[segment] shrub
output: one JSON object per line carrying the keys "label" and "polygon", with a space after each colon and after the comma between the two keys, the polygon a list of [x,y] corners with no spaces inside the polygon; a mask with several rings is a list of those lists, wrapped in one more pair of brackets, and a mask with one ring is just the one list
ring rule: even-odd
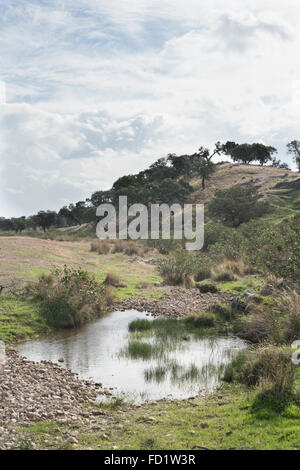
{"label": "shrub", "polygon": [[216,285],[212,283],[198,283],[196,287],[198,288],[201,293],[218,293],[219,291]]}
{"label": "shrub", "polygon": [[278,315],[284,315],[284,320],[283,322],[284,326],[284,332],[285,340],[290,343],[295,340],[300,338],[300,295],[295,291],[291,291],[291,292],[284,294],[280,299],[276,301],[274,308]]}
{"label": "shrub", "polygon": [[109,243],[105,240],[96,240],[98,241],[93,241],[91,244],[91,251],[96,252],[99,254],[108,254],[110,251],[110,247]]}
{"label": "shrub", "polygon": [[291,360],[291,352],[289,348],[280,348],[273,346],[266,346],[259,348],[254,357],[249,357],[248,361],[246,361],[243,370],[243,382],[250,386],[259,386],[261,393],[266,396],[273,396],[279,399],[292,392],[295,378],[295,367]]}
{"label": "shrub", "polygon": [[196,268],[195,259],[194,255],[193,255],[183,249],[179,249],[161,261],[158,266],[158,271],[166,283],[170,285],[176,285],[183,284],[187,277],[188,276],[193,276]]}
{"label": "shrub", "polygon": [[107,273],[106,277],[103,283],[104,285],[108,286],[112,286],[117,288],[120,287],[126,287],[126,285],[116,274],[112,273]]}
{"label": "shrub", "polygon": [[270,225],[264,229],[262,233],[253,240],[248,249],[248,258],[251,263],[265,273],[269,273],[289,279],[297,283],[300,281],[300,213],[277,225]]}
{"label": "shrub", "polygon": [[209,327],[213,327],[215,324],[216,319],[214,314],[210,313],[201,313],[203,314],[195,315],[189,315],[185,320],[187,324],[192,326],[196,328]]}
{"label": "shrub", "polygon": [[240,332],[239,331],[239,336],[248,341],[254,343],[262,343],[267,341],[273,343],[280,343],[281,339],[281,330],[279,318],[276,312],[270,310],[266,307],[261,307],[257,306],[255,312],[243,321],[242,328]]}
{"label": "shrub", "polygon": [[166,240],[161,239],[155,240],[148,240],[147,244],[151,247],[155,249],[157,249],[160,254],[166,255],[177,249],[181,248],[183,244],[183,241],[179,240],[175,240],[171,238],[172,239]]}
{"label": "shrub", "polygon": [[214,281],[219,282],[227,282],[236,281],[237,279],[237,277],[229,271],[222,271],[224,272],[215,273],[213,277]]}
{"label": "shrub", "polygon": [[99,315],[102,311],[106,309],[106,304],[104,288],[96,281],[93,275],[84,270],[65,266],[62,268],[55,268],[50,275],[41,275],[38,282],[33,288],[33,292],[36,298],[42,299],[42,312],[49,322],[51,324],[57,327],[74,328],[79,326],[86,321]]}
{"label": "shrub", "polygon": [[221,221],[226,225],[233,227],[237,227],[243,223],[255,218],[260,217],[270,210],[268,203],[264,201],[259,201],[260,196],[257,189],[254,185],[248,184],[246,185],[237,185],[227,189],[221,190],[217,190],[214,199],[208,204],[209,215],[217,220]]}
{"label": "shrub", "polygon": [[279,348],[275,346],[263,346],[254,351],[246,351],[239,353],[237,357],[225,369],[223,380],[230,382],[237,381],[245,384],[248,386],[256,386],[264,396],[271,396],[278,399],[282,399],[287,394],[292,394],[295,377],[295,368],[291,360],[291,352],[289,348]]}
{"label": "shrub", "polygon": [[135,256],[133,255],[140,256],[141,256],[142,252],[142,250],[140,246],[135,242],[128,242],[126,247],[124,251],[125,254],[129,256]]}
{"label": "shrub", "polygon": [[124,240],[117,239],[116,241],[115,239],[113,250],[114,253],[119,253],[124,252],[125,247],[126,243]]}
{"label": "shrub", "polygon": [[211,271],[211,269],[212,268],[203,266],[203,267],[197,269],[197,271],[194,277],[194,278],[196,282],[200,282],[204,280],[210,279],[212,274]]}

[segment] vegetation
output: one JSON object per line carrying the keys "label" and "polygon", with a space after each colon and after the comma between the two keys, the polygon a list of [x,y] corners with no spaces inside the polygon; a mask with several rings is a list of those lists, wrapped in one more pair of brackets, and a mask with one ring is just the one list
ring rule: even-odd
{"label": "vegetation", "polygon": [[223,379],[229,382],[234,380],[245,384],[251,387],[257,387],[260,396],[272,398],[283,403],[292,396],[295,380],[295,367],[291,360],[291,352],[290,348],[278,348],[270,345],[257,348],[254,355],[253,351],[247,352],[243,352],[226,368]]}
{"label": "vegetation", "polygon": [[299,173],[300,171],[300,141],[298,140],[294,140],[287,144],[287,148],[288,154],[292,155],[297,166]]}
{"label": "vegetation", "polygon": [[218,221],[222,221],[226,225],[236,227],[255,218],[260,217],[265,214],[269,209],[268,203],[265,201],[259,201],[260,196],[256,187],[248,184],[249,185],[238,185],[226,190],[218,190],[216,193],[214,198],[208,206],[209,214]]}
{"label": "vegetation", "polygon": [[81,269],[76,269],[65,266],[62,268],[57,268],[53,270],[51,274],[40,276],[38,283],[32,286],[32,291],[35,297],[41,301],[41,305],[42,313],[50,324],[56,327],[67,328],[74,328],[79,326],[90,319],[99,316],[106,308],[105,290],[95,279],[91,274]]}
{"label": "vegetation", "polygon": [[[113,446],[123,448],[125,436],[128,448],[262,448],[298,448],[300,407],[297,393],[299,389],[299,371],[291,360],[291,343],[300,338],[300,297],[299,292],[300,270],[300,223],[297,179],[286,183],[295,185],[287,188],[266,183],[262,195],[260,182],[247,180],[242,185],[239,177],[234,183],[218,186],[218,167],[212,160],[214,156],[224,154],[231,157],[234,162],[267,164],[285,171],[286,165],[275,158],[276,149],[260,144],[238,144],[231,142],[224,144],[218,142],[212,152],[202,147],[194,155],[170,155],[158,160],[145,171],[119,178],[109,191],[98,191],[88,199],[57,211],[41,211],[33,216],[0,220],[0,229],[34,235],[40,232],[44,238],[68,237],[62,229],[94,221],[95,208],[103,202],[116,202],[119,195],[127,195],[128,202],[159,203],[201,201],[210,202],[205,233],[205,246],[201,252],[191,254],[183,249],[181,240],[155,240],[145,244],[120,240],[113,242],[96,240],[74,243],[72,255],[67,243],[60,243],[60,250],[54,249],[55,243],[42,247],[40,251],[16,244],[9,249],[16,255],[3,262],[2,268],[8,280],[12,274],[21,281],[36,280],[28,291],[22,291],[18,297],[4,291],[0,298],[0,339],[12,342],[53,331],[53,327],[74,328],[104,312],[113,305],[115,298],[140,297],[160,298],[168,288],[153,289],[154,283],[163,280],[164,284],[198,288],[201,293],[230,293],[237,303],[231,305],[226,296],[208,311],[178,318],[160,318],[152,320],[136,320],[129,325],[129,343],[122,353],[134,359],[162,358],[166,352],[195,336],[199,337],[233,333],[251,343],[249,350],[240,354],[226,369],[224,375],[225,384],[204,402],[199,398],[189,401],[155,404],[151,409],[154,419],[145,423],[144,417],[150,410],[149,404],[138,408],[126,408],[126,432],[112,427],[105,441],[97,430],[78,433],[78,445],[101,448]],[[159,382],[170,372],[179,379],[198,380],[200,372],[196,362],[183,372],[178,364],[167,362],[145,371],[146,380]],[[17,445],[21,448],[27,448],[27,435],[50,442],[54,435],[66,428],[68,424],[45,423],[26,428],[25,435]],[[157,269],[145,263],[136,263],[134,258],[143,256],[149,252],[160,259]],[[298,166],[300,143],[294,140],[287,146]],[[117,408],[126,405],[117,399],[109,411],[120,419]],[[150,437],[145,440],[140,437],[146,428]],[[84,235],[92,237],[91,224]],[[71,266],[61,265],[66,258]],[[53,262],[59,266],[49,271]]]}
{"label": "vegetation", "polygon": [[175,285],[187,283],[189,279],[195,272],[196,268],[195,259],[194,255],[188,253],[182,249],[178,249],[167,257],[161,260],[157,270],[167,284]]}

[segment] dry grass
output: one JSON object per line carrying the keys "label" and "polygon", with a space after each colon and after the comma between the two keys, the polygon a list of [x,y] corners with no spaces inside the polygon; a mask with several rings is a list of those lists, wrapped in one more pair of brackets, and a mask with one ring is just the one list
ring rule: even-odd
{"label": "dry grass", "polygon": [[113,291],[111,286],[106,286],[105,289],[105,299],[107,307],[112,307],[114,304],[116,300],[116,296]]}
{"label": "dry grass", "polygon": [[97,252],[98,254],[105,255],[109,253],[110,251],[110,244],[105,240],[94,240],[96,241],[91,242],[91,251],[93,252]]}
{"label": "dry grass", "polygon": [[129,256],[143,256],[151,251],[153,249],[145,244],[135,241],[127,240],[119,240],[119,239],[114,241],[113,252],[114,253],[123,253]]}
{"label": "dry grass", "polygon": [[291,360],[291,352],[289,348],[280,348],[268,345],[266,346],[262,346],[256,351],[255,356],[250,358],[244,365],[243,370],[243,381],[249,385],[258,387],[260,392],[266,396],[271,395],[278,399],[283,398],[286,393],[291,393],[292,391],[295,378],[295,368]]}
{"label": "dry grass", "polygon": [[207,267],[203,266],[197,270],[197,272],[194,277],[194,278],[196,282],[200,282],[204,280],[210,279],[212,275],[212,271],[210,267]]}
{"label": "dry grass", "polygon": [[226,259],[214,267],[213,272],[213,280],[220,282],[228,282],[236,280],[240,277],[244,276],[247,269],[243,260],[232,260]]}
{"label": "dry grass", "polygon": [[250,342],[255,344],[262,343],[267,341],[274,344],[277,344],[281,342],[281,334],[280,319],[277,313],[273,309],[271,310],[268,308],[262,308],[257,306],[255,311],[245,319],[242,329],[239,334],[242,338]]}
{"label": "dry grass", "polygon": [[291,291],[281,296],[279,300],[275,303],[274,309],[279,317],[281,314],[285,319],[284,324],[284,328],[285,340],[290,343],[295,340],[300,338],[300,294],[295,291]]}

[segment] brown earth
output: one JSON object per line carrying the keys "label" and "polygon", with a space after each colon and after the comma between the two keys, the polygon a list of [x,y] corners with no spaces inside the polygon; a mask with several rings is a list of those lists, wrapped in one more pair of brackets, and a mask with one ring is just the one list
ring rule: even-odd
{"label": "brown earth", "polygon": [[228,302],[232,296],[226,293],[200,293],[197,288],[189,289],[185,289],[178,287],[173,287],[171,288],[162,288],[164,294],[164,298],[160,300],[150,300],[134,298],[127,299],[117,304],[116,307],[121,310],[133,309],[142,312],[146,312],[150,313],[154,316],[162,316],[178,317],[193,313],[199,313],[210,309],[214,304],[222,302]]}

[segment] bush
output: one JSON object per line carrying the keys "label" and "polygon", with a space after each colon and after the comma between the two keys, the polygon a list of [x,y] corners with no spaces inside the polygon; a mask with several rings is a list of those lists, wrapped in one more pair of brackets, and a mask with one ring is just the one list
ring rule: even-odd
{"label": "bush", "polygon": [[262,233],[255,238],[249,245],[248,250],[248,255],[249,261],[263,272],[272,274],[289,279],[299,284],[300,280],[300,214],[298,214],[284,221],[279,225],[270,225],[264,229]]}
{"label": "bush", "polygon": [[276,312],[270,310],[266,307],[261,307],[263,308],[257,306],[255,312],[243,321],[242,328],[239,334],[240,337],[252,343],[262,343],[267,341],[273,343],[277,344],[281,342],[281,333],[280,320]]}
{"label": "bush", "polygon": [[198,288],[201,293],[218,293],[219,291],[216,285],[212,283],[198,283],[196,287]]}
{"label": "bush", "polygon": [[119,253],[124,252],[126,243],[124,240],[121,240],[117,239],[116,241],[115,239],[113,250],[114,253]]}
{"label": "bush", "polygon": [[77,327],[91,318],[99,316],[106,308],[105,289],[95,279],[93,275],[84,270],[65,266],[62,268],[55,268],[50,275],[41,275],[38,282],[33,288],[33,292],[36,298],[42,299],[42,312],[51,325],[56,327],[71,328]]}
{"label": "bush", "polygon": [[98,241],[93,241],[91,244],[91,251],[96,252],[99,254],[108,254],[110,251],[110,246],[108,242],[104,240],[96,240]]}
{"label": "bush", "polygon": [[158,271],[164,280],[166,284],[173,285],[177,285],[182,284],[187,281],[187,277],[194,275],[196,267],[195,256],[182,249],[179,249],[161,261],[158,266]]}
{"label": "bush", "polygon": [[107,273],[106,277],[103,283],[104,285],[108,286],[112,286],[117,288],[120,287],[126,287],[126,285],[116,274],[112,273]]}
{"label": "bush", "polygon": [[256,386],[264,396],[270,396],[281,400],[287,394],[291,394],[292,392],[295,379],[295,368],[291,360],[291,352],[289,348],[280,348],[273,346],[263,346],[254,351],[247,351],[239,353],[237,357],[225,369],[223,380],[230,382],[237,381],[245,384],[250,387]]}
{"label": "bush", "polygon": [[113,251],[115,253],[123,253],[129,256],[141,256],[149,252],[150,251],[150,247],[149,247],[144,244],[139,244],[138,242],[134,241],[120,240],[116,240],[114,244]]}
{"label": "bush", "polygon": [[201,313],[203,314],[195,315],[189,315],[185,320],[187,324],[192,326],[196,328],[209,327],[213,327],[215,324],[216,319],[214,314],[210,313]]}
{"label": "bush", "polygon": [[141,256],[143,252],[142,248],[135,242],[128,242],[126,247],[124,251],[125,254],[129,256],[135,256],[133,255],[140,256]]}
{"label": "bush", "polygon": [[177,249],[182,248],[183,244],[183,240],[177,240],[171,239],[167,240],[160,239],[156,240],[148,240],[147,243],[151,248],[157,249],[160,254],[166,255]]}
{"label": "bush", "polygon": [[210,279],[212,274],[211,271],[210,267],[206,267],[204,266],[202,267],[197,269],[197,271],[194,277],[194,278],[196,282],[200,282],[204,280]]}
{"label": "bush", "polygon": [[300,295],[296,291],[292,291],[285,294],[275,303],[274,310],[280,315],[284,316],[284,322],[283,320],[284,328],[284,332],[285,340],[290,343],[300,338]]}
{"label": "bush", "polygon": [[261,347],[256,353],[254,357],[250,357],[245,363],[243,370],[243,382],[250,386],[259,386],[261,393],[265,396],[272,396],[279,399],[292,392],[295,379],[295,367],[291,360],[291,351],[287,348],[280,348],[273,346],[269,346],[265,347]]}
{"label": "bush", "polygon": [[214,199],[208,204],[209,215],[213,218],[220,221],[228,226],[236,227],[255,218],[260,217],[270,210],[267,202],[263,201],[259,201],[260,196],[257,189],[254,185],[248,184],[246,185],[237,185],[227,189],[221,190],[217,190]]}

